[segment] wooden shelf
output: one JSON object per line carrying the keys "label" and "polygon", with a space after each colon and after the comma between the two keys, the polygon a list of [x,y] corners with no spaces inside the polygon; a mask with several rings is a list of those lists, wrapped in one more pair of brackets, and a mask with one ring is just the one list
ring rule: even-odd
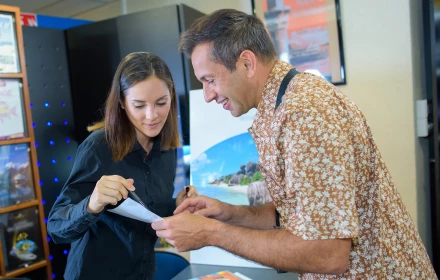
{"label": "wooden shelf", "polygon": [[28,266],[29,267],[19,269],[6,273],[6,278],[15,277],[32,271],[43,267],[47,266],[47,261],[45,260],[39,262]]}
{"label": "wooden shelf", "polygon": [[0,146],[3,145],[17,144],[24,143],[31,143],[31,138],[29,137],[24,137],[26,138],[21,138],[5,140],[0,140]]}
{"label": "wooden shelf", "polygon": [[38,200],[34,200],[32,201],[26,202],[9,206],[2,208],[0,208],[0,214],[3,214],[9,212],[16,211],[22,209],[28,208],[33,206],[37,206],[39,205],[39,201]]}
{"label": "wooden shelf", "polygon": [[21,79],[23,78],[23,74],[21,73],[9,73],[11,74],[4,73],[0,73],[0,79]]}
{"label": "wooden shelf", "polygon": [[34,132],[32,128],[32,118],[29,93],[24,50],[23,35],[20,17],[20,8],[11,6],[0,5],[0,13],[13,15],[16,35],[17,49],[21,73],[0,73],[0,79],[21,79],[22,87],[22,102],[27,137],[23,138],[7,140],[0,140],[0,146],[4,145],[24,143],[29,143],[30,157],[29,165],[31,165],[33,184],[34,182],[35,200],[6,207],[0,209],[0,214],[7,213],[31,207],[38,207],[38,212],[41,235],[42,249],[44,260],[10,272],[6,272],[5,260],[8,256],[3,247],[4,240],[0,240],[0,278],[13,278],[37,269],[46,267],[47,279],[52,280],[51,264],[49,260],[49,248],[46,239],[47,234],[44,216],[44,211],[42,203],[42,199],[36,155],[36,147],[31,144],[35,139]]}

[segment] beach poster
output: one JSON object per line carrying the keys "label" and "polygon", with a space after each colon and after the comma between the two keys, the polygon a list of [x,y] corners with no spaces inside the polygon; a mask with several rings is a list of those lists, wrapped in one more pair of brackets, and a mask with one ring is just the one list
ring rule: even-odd
{"label": "beach poster", "polygon": [[[272,201],[264,183],[258,165],[258,153],[254,142],[247,130],[252,124],[257,109],[252,109],[248,113],[236,118],[231,115],[229,111],[224,110],[221,104],[214,102],[206,103],[203,96],[203,90],[192,90],[190,94],[190,129],[191,147],[190,182],[196,187],[199,194],[209,196],[234,205],[259,205]],[[190,252],[190,263],[252,267],[264,267],[258,264],[248,261],[218,248],[212,247],[207,247]]]}

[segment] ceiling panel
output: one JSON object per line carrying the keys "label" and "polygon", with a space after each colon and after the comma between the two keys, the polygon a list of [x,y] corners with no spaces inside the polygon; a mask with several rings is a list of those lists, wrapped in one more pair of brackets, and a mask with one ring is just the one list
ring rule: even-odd
{"label": "ceiling panel", "polygon": [[48,5],[55,4],[53,3],[64,1],[62,0],[0,0],[0,4],[5,5],[14,6],[18,6],[22,12],[27,12],[31,13],[35,12],[35,10],[39,9]]}
{"label": "ceiling panel", "polygon": [[0,4],[5,5],[14,6],[18,6],[22,12],[35,13],[39,14],[56,16],[63,17],[70,17],[96,8],[116,1],[117,0],[0,0]]}
{"label": "ceiling panel", "polygon": [[41,14],[57,16],[62,17],[69,17],[101,6],[106,3],[96,1],[84,0],[65,0],[56,2],[54,5],[47,6],[41,9],[36,10],[36,13]]}

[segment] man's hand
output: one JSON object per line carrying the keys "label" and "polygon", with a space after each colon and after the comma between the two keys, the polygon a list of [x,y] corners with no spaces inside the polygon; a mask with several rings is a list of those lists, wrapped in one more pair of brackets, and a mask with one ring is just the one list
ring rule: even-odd
{"label": "man's hand", "polygon": [[178,206],[174,212],[175,215],[183,212],[187,212],[195,214],[209,218],[212,218],[223,222],[227,222],[231,220],[233,216],[234,210],[233,206],[229,204],[221,202],[219,200],[204,196],[199,196],[194,198],[186,199]]}
{"label": "man's hand", "polygon": [[199,215],[195,215],[188,213],[182,213],[180,214],[166,218],[163,220],[153,222],[152,227],[156,232],[157,236],[164,238],[169,243],[175,247],[178,252],[180,252],[199,249],[205,246],[209,246],[210,244],[209,238],[218,231],[218,226],[219,222],[215,220],[209,219]]}
{"label": "man's hand", "polygon": [[196,197],[198,194],[196,189],[195,186],[185,186],[181,192],[179,192],[176,198],[176,206],[178,206],[186,199],[192,197]]}
{"label": "man's hand", "polygon": [[[324,274],[340,274],[345,272],[348,266],[351,248],[351,239],[305,240],[301,237],[294,235],[286,229],[261,230],[235,226],[194,214],[186,213],[182,213],[152,223],[152,227],[156,232],[157,236],[164,238],[180,252],[199,249],[206,246],[215,246],[239,256],[262,264],[271,267],[288,271],[305,272]],[[267,254],[269,247],[271,252]]]}

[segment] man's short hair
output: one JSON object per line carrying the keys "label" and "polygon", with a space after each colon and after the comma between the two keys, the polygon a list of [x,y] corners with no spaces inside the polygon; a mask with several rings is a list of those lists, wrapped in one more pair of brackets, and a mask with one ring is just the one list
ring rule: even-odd
{"label": "man's short hair", "polygon": [[266,64],[270,63],[277,57],[275,48],[261,20],[254,16],[232,9],[222,9],[197,19],[185,33],[181,36],[179,49],[190,58],[196,46],[203,43],[213,43],[211,55],[213,61],[220,63],[227,67],[231,72],[235,70],[238,58],[244,50],[249,50],[253,52],[259,60]]}

